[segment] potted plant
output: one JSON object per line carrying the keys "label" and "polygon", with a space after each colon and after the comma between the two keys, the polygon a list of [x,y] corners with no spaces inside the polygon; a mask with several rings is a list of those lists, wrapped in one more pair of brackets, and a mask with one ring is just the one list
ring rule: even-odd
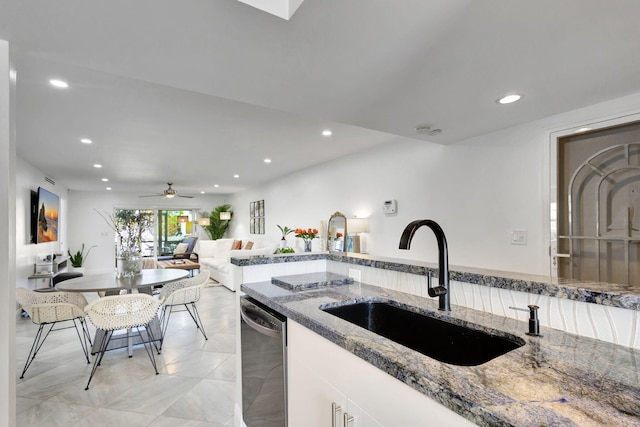
{"label": "potted plant", "polygon": [[289,247],[283,247],[285,248],[280,248],[276,249],[275,254],[286,254],[295,253],[295,251],[293,248]]}
{"label": "potted plant", "polygon": [[281,232],[282,236],[280,243],[280,248],[284,248],[283,249],[287,247],[287,243],[286,236],[294,232],[294,229],[291,229],[286,226],[282,227],[284,226],[277,225]]}
{"label": "potted plant", "polygon": [[222,238],[226,232],[229,226],[230,220],[220,219],[220,212],[231,212],[231,205],[226,204],[216,207],[209,216],[210,220],[210,224],[203,227],[209,236],[211,240],[216,240]]}
{"label": "potted plant", "polygon": [[96,245],[89,248],[86,253],[84,252],[85,246],[83,242],[81,249],[74,254],[71,253],[70,250],[67,251],[73,268],[77,270],[82,268],[84,262],[88,256],[90,252]]}

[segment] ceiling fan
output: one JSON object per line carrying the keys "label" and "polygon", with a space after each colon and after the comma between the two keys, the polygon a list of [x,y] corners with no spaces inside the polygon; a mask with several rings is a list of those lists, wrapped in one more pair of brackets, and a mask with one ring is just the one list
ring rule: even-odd
{"label": "ceiling fan", "polygon": [[165,192],[152,195],[148,195],[138,196],[141,197],[165,197],[170,199],[171,198],[177,197],[188,198],[192,198],[195,196],[187,195],[179,195],[177,191],[176,190],[172,188],[173,183],[166,183],[168,184],[168,188],[163,191]]}

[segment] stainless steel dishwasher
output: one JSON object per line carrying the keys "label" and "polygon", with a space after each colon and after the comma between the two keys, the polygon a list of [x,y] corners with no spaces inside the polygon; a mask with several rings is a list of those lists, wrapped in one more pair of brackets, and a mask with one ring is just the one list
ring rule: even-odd
{"label": "stainless steel dishwasher", "polygon": [[240,300],[241,326],[241,345],[243,420],[247,427],[282,427],[287,425],[286,358],[286,318],[257,301],[247,296],[242,296]]}

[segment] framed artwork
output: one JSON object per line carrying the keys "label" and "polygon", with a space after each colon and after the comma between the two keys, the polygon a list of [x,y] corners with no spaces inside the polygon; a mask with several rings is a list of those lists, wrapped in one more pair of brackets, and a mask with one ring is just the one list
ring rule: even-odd
{"label": "framed artwork", "polygon": [[39,186],[37,193],[37,201],[33,213],[37,212],[35,219],[33,217],[31,221],[36,221],[37,226],[36,238],[35,243],[41,243],[58,241],[58,217],[60,200],[58,196]]}
{"label": "framed artwork", "polygon": [[249,212],[250,214],[250,234],[265,234],[265,211],[264,200],[260,200],[258,201],[250,202]]}

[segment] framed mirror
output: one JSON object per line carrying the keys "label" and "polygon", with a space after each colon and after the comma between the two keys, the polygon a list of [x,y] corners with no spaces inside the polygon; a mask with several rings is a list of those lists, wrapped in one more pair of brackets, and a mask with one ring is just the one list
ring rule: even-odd
{"label": "framed mirror", "polygon": [[327,251],[346,252],[347,221],[347,219],[345,215],[339,212],[335,212],[329,219],[327,227]]}

